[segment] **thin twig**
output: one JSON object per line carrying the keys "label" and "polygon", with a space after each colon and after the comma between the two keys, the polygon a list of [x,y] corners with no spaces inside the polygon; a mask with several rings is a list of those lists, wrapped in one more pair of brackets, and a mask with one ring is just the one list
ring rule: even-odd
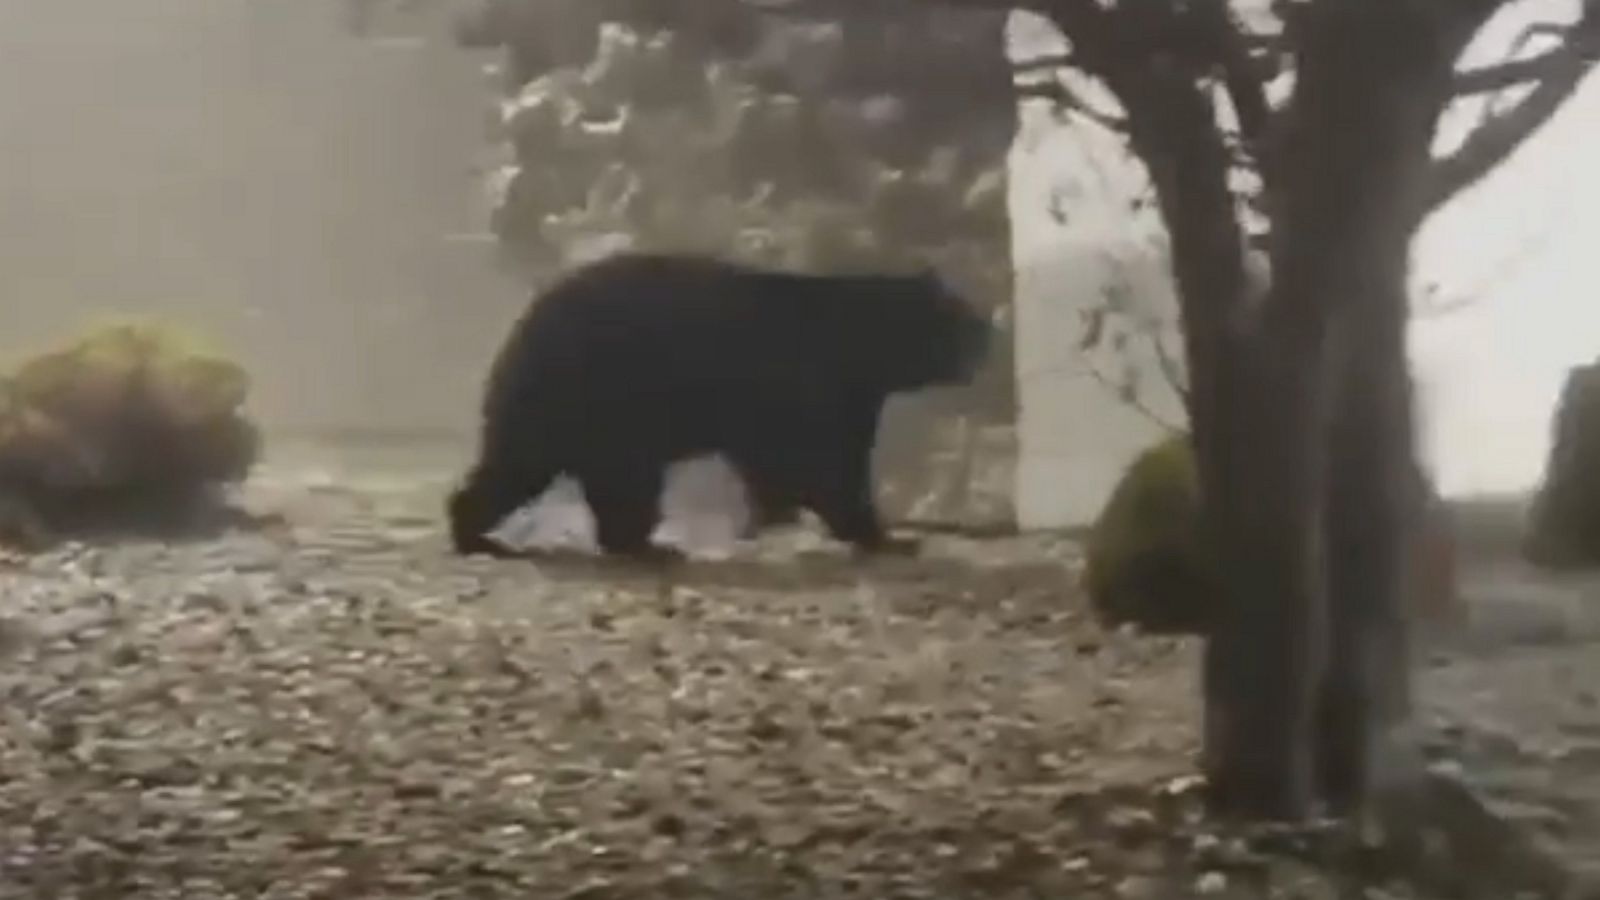
{"label": "thin twig", "polygon": [[1177,431],[1181,429],[1167,420],[1142,401],[1136,392],[1124,392],[1122,388],[1091,363],[1085,363],[1080,370],[1088,375],[1109,392],[1121,403],[1143,416],[1159,427],[1169,431]]}

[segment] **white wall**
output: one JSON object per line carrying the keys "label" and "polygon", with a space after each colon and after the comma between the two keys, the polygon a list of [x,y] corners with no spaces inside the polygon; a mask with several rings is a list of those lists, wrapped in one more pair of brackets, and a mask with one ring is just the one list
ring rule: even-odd
{"label": "white wall", "polygon": [[[1096,128],[1061,128],[1039,104],[1027,104],[1012,164],[1011,200],[1016,271],[1018,450],[1015,503],[1021,528],[1056,528],[1091,522],[1131,457],[1161,435],[1159,426],[1127,405],[1086,371],[1090,366],[1115,377],[1124,360],[1106,350],[1086,355],[1077,349],[1085,328],[1082,313],[1101,305],[1104,290],[1122,278],[1143,307],[1169,321],[1176,312],[1169,275],[1150,242],[1159,242],[1160,228],[1152,213],[1130,215],[1128,201],[1138,194],[1145,177],[1120,146]],[[1165,422],[1182,422],[1176,398],[1163,385],[1153,354],[1136,353],[1131,359],[1140,371],[1144,399]],[[1052,38],[1019,14],[1014,21],[1013,53],[1020,57],[1051,51]],[[1048,213],[1052,191],[1066,222],[1055,222]]]}

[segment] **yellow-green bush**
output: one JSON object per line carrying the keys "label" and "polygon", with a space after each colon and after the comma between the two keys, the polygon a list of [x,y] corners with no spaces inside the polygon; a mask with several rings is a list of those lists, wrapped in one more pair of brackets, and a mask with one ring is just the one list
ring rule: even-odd
{"label": "yellow-green bush", "polygon": [[[1214,568],[1205,560],[1199,527],[1199,485],[1192,449],[1186,436],[1178,435],[1145,450],[1126,471],[1092,529],[1088,541],[1084,586],[1098,615],[1111,624],[1131,623],[1155,632],[1203,633],[1222,599]],[[1461,621],[1465,613],[1455,576],[1457,555],[1452,516],[1419,469],[1418,503],[1409,538],[1412,565],[1405,597],[1405,613],[1421,625],[1447,625]]]}
{"label": "yellow-green bush", "polygon": [[175,426],[187,427],[234,414],[243,404],[249,389],[249,378],[240,366],[205,348],[201,343],[174,330],[145,323],[109,323],[88,330],[84,336],[63,347],[29,359],[16,370],[13,380],[22,401],[62,415],[83,418],[108,415],[119,409],[126,412],[130,394],[143,393],[134,401]]}
{"label": "yellow-green bush", "polygon": [[1105,622],[1117,624],[1129,623],[1157,632],[1194,632],[1202,630],[1217,596],[1201,552],[1198,527],[1199,491],[1195,463],[1187,436],[1177,434],[1146,450],[1130,464],[1089,533],[1083,582],[1095,611]]}
{"label": "yellow-green bush", "polygon": [[[187,506],[217,486],[243,479],[259,455],[259,433],[242,412],[250,381],[243,368],[178,331],[150,323],[107,322],[88,329],[76,340],[23,361],[0,385],[0,498],[14,521],[26,516],[54,531],[96,527],[104,517],[135,525],[142,511],[155,515]],[[12,523],[11,531],[39,531]]]}

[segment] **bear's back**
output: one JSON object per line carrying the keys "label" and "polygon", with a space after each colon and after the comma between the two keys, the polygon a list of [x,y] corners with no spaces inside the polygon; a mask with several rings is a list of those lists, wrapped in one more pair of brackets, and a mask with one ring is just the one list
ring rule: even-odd
{"label": "bear's back", "polygon": [[571,272],[535,298],[515,325],[492,368],[484,413],[494,417],[496,408],[606,403],[692,392],[701,397],[723,392],[755,393],[840,368],[832,360],[841,346],[839,310],[855,299],[842,279],[761,270],[710,258],[629,253],[609,257]]}
{"label": "bear's back", "polygon": [[732,376],[781,364],[809,366],[808,359],[819,363],[849,338],[852,311],[858,315],[869,292],[853,279],[763,270],[711,258],[644,254],[618,254],[573,272],[534,301],[512,339],[517,355],[529,362],[536,360],[587,379],[615,377],[620,374],[650,379],[718,370]]}

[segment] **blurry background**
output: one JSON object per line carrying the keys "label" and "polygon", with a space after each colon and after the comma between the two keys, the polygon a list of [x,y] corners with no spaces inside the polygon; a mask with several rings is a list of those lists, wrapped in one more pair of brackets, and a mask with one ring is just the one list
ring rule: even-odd
{"label": "blurry background", "polygon": [[[478,59],[448,42],[360,41],[341,27],[338,4],[241,0],[0,0],[0,339],[0,355],[11,358],[106,312],[168,315],[213,335],[247,364],[257,379],[252,405],[268,425],[295,428],[435,429],[468,423],[484,360],[524,297],[488,263],[489,245],[453,239],[482,229],[474,162],[482,147],[483,84]],[[436,10],[415,22],[417,29],[441,28],[448,4],[430,4]]]}
{"label": "blurry background", "polygon": [[[12,357],[108,311],[168,315],[212,334],[248,364],[258,379],[252,406],[270,426],[300,430],[423,431],[459,429],[469,424],[487,357],[524,301],[523,289],[492,264],[478,165],[486,153],[484,57],[448,40],[449,3],[428,4],[402,26],[436,40],[361,39],[342,26],[338,3],[246,0],[0,0],[0,356]],[[1432,224],[1418,249],[1420,281],[1440,283],[1443,298],[1474,295],[1471,308],[1419,326],[1416,337],[1427,439],[1444,488],[1454,493],[1521,488],[1537,478],[1548,441],[1548,418],[1565,369],[1600,350],[1599,268],[1593,210],[1600,205],[1600,171],[1584,164],[1600,114],[1600,92],[1592,82],[1518,158]],[[1128,454],[1151,439],[1153,428],[1073,370],[1070,342],[1077,308],[1104,288],[1098,260],[1110,229],[1123,228],[1115,154],[1027,115],[1012,188],[1020,301],[1021,504],[1024,521],[1047,525],[1092,516]],[[1065,232],[1043,215],[1047,189],[1060,186],[1079,214]],[[1162,295],[1161,263],[1146,259],[1135,279]],[[1049,41],[1022,24],[1018,43],[1046,47]]]}

